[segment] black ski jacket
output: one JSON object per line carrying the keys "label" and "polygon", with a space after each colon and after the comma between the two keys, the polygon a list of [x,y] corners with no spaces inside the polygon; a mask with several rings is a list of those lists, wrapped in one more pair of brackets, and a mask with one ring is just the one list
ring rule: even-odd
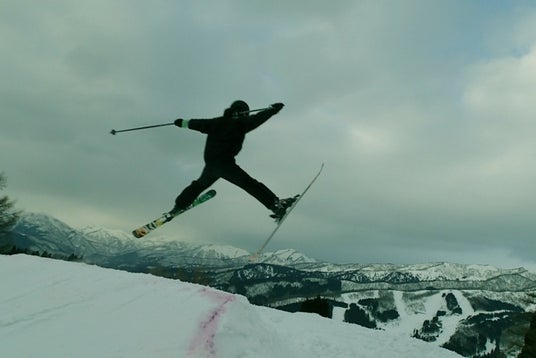
{"label": "black ski jacket", "polygon": [[192,119],[188,121],[188,128],[194,130],[198,131],[207,135],[204,153],[204,159],[206,163],[223,162],[234,162],[234,157],[241,151],[245,136],[249,132],[257,128],[279,111],[273,109],[268,109],[253,115],[236,118],[223,116],[210,119]]}

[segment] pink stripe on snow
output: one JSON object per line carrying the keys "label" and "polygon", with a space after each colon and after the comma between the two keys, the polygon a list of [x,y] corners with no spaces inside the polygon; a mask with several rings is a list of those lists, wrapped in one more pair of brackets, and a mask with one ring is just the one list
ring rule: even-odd
{"label": "pink stripe on snow", "polygon": [[215,308],[209,311],[205,319],[202,320],[199,325],[197,334],[192,339],[189,346],[188,357],[205,357],[212,358],[216,357],[215,338],[218,330],[220,317],[226,312],[226,304],[235,300],[236,296],[219,291],[210,290],[204,287],[201,291],[201,295],[208,298],[218,304]]}

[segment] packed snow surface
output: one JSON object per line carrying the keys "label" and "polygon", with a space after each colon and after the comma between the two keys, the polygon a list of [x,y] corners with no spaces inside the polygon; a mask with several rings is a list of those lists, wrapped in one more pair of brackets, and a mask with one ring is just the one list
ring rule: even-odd
{"label": "packed snow surface", "polygon": [[454,353],[403,335],[368,329],[305,313],[289,313],[249,304],[246,298],[206,287],[144,274],[135,274],[76,263],[59,261],[24,255],[0,256],[0,271],[2,275],[2,286],[0,292],[0,357],[7,357],[236,357],[307,357],[412,357],[460,357]]}

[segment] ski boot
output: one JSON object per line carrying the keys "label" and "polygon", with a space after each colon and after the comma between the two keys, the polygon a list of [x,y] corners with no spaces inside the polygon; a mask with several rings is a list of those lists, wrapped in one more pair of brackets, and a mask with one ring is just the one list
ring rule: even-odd
{"label": "ski boot", "polygon": [[290,208],[299,197],[299,195],[296,195],[296,196],[284,199],[277,199],[274,203],[271,209],[274,213],[269,216],[274,219],[277,223],[278,222],[284,217],[286,213],[288,208]]}
{"label": "ski boot", "polygon": [[168,212],[163,214],[166,216],[168,222],[169,221],[170,221],[175,217],[187,210],[187,208],[180,207],[176,205]]}

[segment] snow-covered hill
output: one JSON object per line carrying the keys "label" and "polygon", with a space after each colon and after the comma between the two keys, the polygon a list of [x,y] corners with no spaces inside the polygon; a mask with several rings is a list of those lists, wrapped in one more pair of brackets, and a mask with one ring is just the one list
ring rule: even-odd
{"label": "snow-covered hill", "polygon": [[256,262],[250,262],[250,254],[242,249],[221,245],[207,245],[177,241],[170,238],[154,236],[141,241],[124,232],[95,227],[75,229],[49,216],[40,214],[25,214],[11,234],[0,241],[0,248],[11,252],[10,245],[35,253],[46,253],[66,258],[73,254],[91,264],[133,272],[141,272],[198,283],[231,293],[245,296],[251,303],[292,311],[300,310],[305,301],[320,297],[327,302],[333,320],[350,322],[374,329],[381,329],[407,337],[414,336],[432,343],[436,346],[443,345],[468,357],[478,356],[497,350],[509,357],[516,357],[523,344],[523,334],[528,329],[532,311],[536,311],[536,274],[522,268],[503,269],[482,265],[464,265],[452,263],[436,263],[405,265],[379,264],[332,264],[312,259],[292,249],[264,253]]}
{"label": "snow-covered hill", "polygon": [[454,353],[403,335],[368,329],[303,313],[290,314],[272,309],[250,305],[244,297],[205,287],[143,274],[134,274],[75,263],[71,263],[22,255],[0,256],[0,270],[3,278],[0,293],[0,356],[7,357],[197,357],[245,358],[282,357],[304,358],[315,357],[390,357],[427,357],[434,358],[459,357]]}

